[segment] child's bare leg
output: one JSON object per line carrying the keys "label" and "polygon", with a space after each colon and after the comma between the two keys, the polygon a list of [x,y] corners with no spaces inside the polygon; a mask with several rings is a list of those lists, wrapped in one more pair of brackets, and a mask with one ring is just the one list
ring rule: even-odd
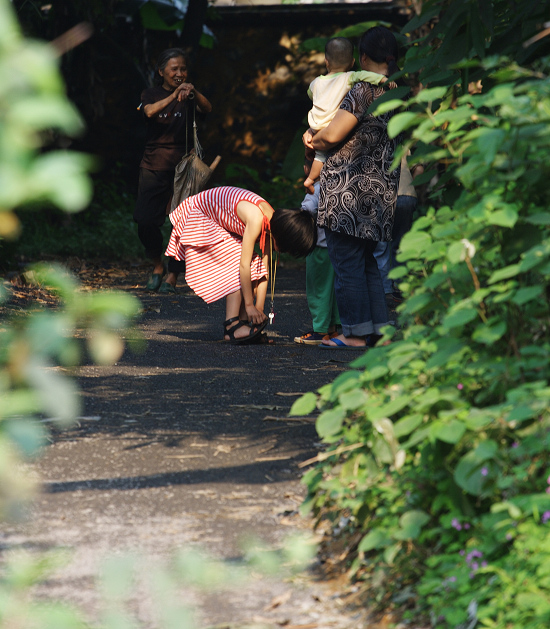
{"label": "child's bare leg", "polygon": [[304,182],[304,186],[312,195],[314,192],[314,183],[319,177],[324,163],[316,159],[314,159],[308,176],[307,177]]}

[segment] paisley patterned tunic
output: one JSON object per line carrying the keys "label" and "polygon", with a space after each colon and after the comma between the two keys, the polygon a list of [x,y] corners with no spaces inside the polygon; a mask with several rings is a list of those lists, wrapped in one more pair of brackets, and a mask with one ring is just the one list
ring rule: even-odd
{"label": "paisley patterned tunic", "polygon": [[353,114],[360,121],[345,141],[327,157],[320,176],[320,196],[318,218],[318,226],[372,241],[391,241],[391,237],[400,172],[400,168],[389,172],[399,138],[390,139],[387,134],[387,124],[391,116],[391,112],[378,117],[366,113],[369,105],[385,91],[368,83],[358,83],[349,92],[339,107]]}

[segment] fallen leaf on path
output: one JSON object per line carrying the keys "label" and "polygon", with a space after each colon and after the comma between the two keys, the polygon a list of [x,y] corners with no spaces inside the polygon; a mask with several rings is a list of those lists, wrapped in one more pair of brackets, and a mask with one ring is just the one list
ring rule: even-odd
{"label": "fallen leaf on path", "polygon": [[276,443],[270,443],[267,447],[262,449],[258,451],[258,454],[263,454],[273,449],[276,445]]}
{"label": "fallen leaf on path", "polygon": [[270,415],[263,417],[263,421],[291,422],[312,423],[316,421],[316,417],[298,416],[288,417],[268,416]]}
{"label": "fallen leaf on path", "polygon": [[288,407],[285,407],[273,405],[247,405],[235,404],[231,407],[250,409],[271,410],[278,410],[282,411],[289,410]]}
{"label": "fallen leaf on path", "polygon": [[291,458],[290,456],[286,455],[280,455],[278,456],[273,456],[259,457],[255,458],[255,462],[263,462],[274,461],[287,460]]}
{"label": "fallen leaf on path", "polygon": [[227,453],[231,452],[234,448],[234,446],[222,445],[217,445],[215,450],[213,454],[213,456],[217,456],[220,452],[223,453]]}
{"label": "fallen leaf on path", "polygon": [[277,392],[276,395],[283,396],[293,397],[297,396],[301,396],[305,394],[304,392]]}
{"label": "fallen leaf on path", "polygon": [[265,607],[264,607],[263,611],[270,611],[274,609],[287,602],[291,597],[293,591],[289,590],[284,593],[273,598],[271,602]]}

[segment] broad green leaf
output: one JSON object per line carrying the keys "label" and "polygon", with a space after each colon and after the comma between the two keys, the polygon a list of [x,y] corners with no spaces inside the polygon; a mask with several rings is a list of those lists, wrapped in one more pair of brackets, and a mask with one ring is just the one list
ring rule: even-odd
{"label": "broad green leaf", "polygon": [[509,501],[504,502],[496,503],[491,506],[491,513],[498,513],[506,510],[513,519],[518,520],[522,517],[522,510],[518,506],[513,503]]}
{"label": "broad green leaf", "polygon": [[365,372],[362,377],[362,382],[367,382],[378,379],[386,375],[389,371],[388,367],[384,365],[376,365],[376,366],[368,368]]}
{"label": "broad green leaf", "polygon": [[[408,394],[403,394],[377,408],[375,407],[369,407],[367,410],[369,417],[374,420],[383,417],[391,417],[410,404],[412,396]],[[407,361],[409,360],[409,355],[406,353]]]}
{"label": "broad green leaf", "polygon": [[388,565],[392,565],[395,558],[401,549],[401,543],[397,543],[387,547],[384,552],[384,560]]}
{"label": "broad green leaf", "polygon": [[425,365],[429,369],[440,367],[447,364],[450,360],[460,352],[464,350],[465,346],[463,342],[457,339],[446,338],[437,344],[439,348],[429,359]]}
{"label": "broad green leaf", "polygon": [[417,413],[417,414],[408,415],[398,420],[394,425],[394,433],[397,439],[408,435],[413,432],[416,428],[422,424],[423,418],[421,414]]}
{"label": "broad green leaf", "polygon": [[316,429],[320,437],[328,437],[336,434],[341,430],[346,414],[343,408],[335,408],[323,412],[316,420]]}
{"label": "broad green leaf", "polygon": [[[401,86],[393,89],[390,89],[380,96],[375,99],[368,108],[367,112],[376,116],[378,116],[392,110],[403,106],[402,100],[398,100],[406,97],[410,91],[410,87]],[[388,103],[392,103],[391,109],[388,109]],[[389,132],[389,124],[388,126],[388,134]],[[396,117],[393,115],[392,119]]]}
{"label": "broad green leaf", "polygon": [[405,528],[412,525],[412,526],[421,527],[425,525],[430,519],[429,515],[423,511],[419,510],[410,510],[401,516],[399,522],[401,527]]}
{"label": "broad green leaf", "polygon": [[452,309],[447,313],[443,319],[443,326],[448,329],[463,326],[475,319],[478,315],[477,308],[465,306],[457,309]]}
{"label": "broad green leaf", "polygon": [[493,284],[497,282],[517,276],[521,272],[519,264],[513,264],[494,272],[490,277],[487,284]]}
{"label": "broad green leaf", "polygon": [[81,409],[81,403],[75,383],[60,373],[48,369],[48,364],[39,362],[38,356],[34,356],[26,366],[26,373],[31,380],[38,396],[43,412],[60,423],[68,425],[77,417]]}
{"label": "broad green leaf", "polygon": [[467,492],[476,495],[482,495],[486,477],[482,474],[482,465],[494,457],[498,449],[498,445],[493,440],[488,440],[481,443],[472,451],[463,456],[459,462],[455,470],[454,475],[455,482]]}
{"label": "broad green leaf", "polygon": [[423,11],[419,15],[415,15],[400,31],[405,34],[411,33],[419,28],[428,22],[435,17],[439,16],[440,10],[439,5],[429,7],[425,7]]}
{"label": "broad green leaf", "polygon": [[85,305],[88,312],[93,315],[121,315],[116,319],[122,322],[126,322],[136,316],[140,308],[140,303],[133,295],[119,291],[97,291],[86,295],[87,299]]}
{"label": "broad green leaf", "polygon": [[346,392],[339,396],[339,402],[342,408],[349,410],[354,410],[366,404],[368,400],[368,396],[367,392],[362,389],[356,389]]}
{"label": "broad green leaf", "polygon": [[472,339],[477,342],[487,345],[491,345],[500,339],[507,332],[507,325],[505,321],[492,319],[486,323],[482,323],[477,326],[472,335]]}
{"label": "broad green leaf", "polygon": [[447,92],[447,87],[433,87],[431,88],[426,88],[419,91],[414,100],[419,103],[423,103],[432,102],[444,98]]}
{"label": "broad green leaf", "polygon": [[506,422],[520,422],[532,418],[538,414],[538,411],[528,406],[524,405],[521,405],[514,407],[506,417]]}
{"label": "broad green leaf", "polygon": [[518,213],[516,209],[509,206],[504,208],[491,213],[488,217],[489,224],[496,225],[509,228],[513,227],[516,223],[518,219]]}
{"label": "broad green leaf", "polygon": [[418,259],[432,243],[432,240],[429,234],[423,231],[409,231],[403,238],[400,244],[400,259],[404,261],[410,259]]}
{"label": "broad green leaf", "polygon": [[162,31],[173,31],[182,29],[184,22],[182,18],[169,25],[160,15],[156,5],[151,2],[145,2],[139,9],[143,26],[146,29]]}
{"label": "broad green leaf", "polygon": [[317,395],[312,392],[308,392],[296,400],[293,404],[289,412],[289,416],[295,416],[308,415],[316,409],[317,401]]}
{"label": "broad green leaf", "polygon": [[401,369],[405,365],[416,358],[418,354],[417,352],[408,352],[410,353],[400,354],[390,357],[387,364],[390,372],[395,373]]}
{"label": "broad green leaf", "polygon": [[534,225],[541,225],[545,226],[550,225],[550,212],[541,212],[534,214],[530,215],[524,219],[527,222]]}
{"label": "broad green leaf", "polygon": [[458,443],[466,431],[466,425],[461,421],[454,419],[447,423],[443,423],[435,432],[435,437],[442,441],[452,444]]}
{"label": "broad green leaf", "polygon": [[60,129],[71,135],[79,134],[84,131],[84,124],[76,108],[60,96],[51,95],[38,98],[34,96],[19,100],[16,107],[11,111],[7,123],[21,125],[26,128],[35,130],[54,129]]}
{"label": "broad green leaf", "polygon": [[402,132],[412,126],[416,123],[418,119],[418,114],[411,112],[405,112],[394,115],[390,120],[387,127],[389,138],[395,138]]}
{"label": "broad green leaf", "polygon": [[17,419],[7,421],[2,424],[3,431],[18,448],[25,457],[30,457],[36,455],[40,449],[46,445],[47,441],[47,433],[44,427],[44,424],[40,424],[35,420],[18,417]]}
{"label": "broad green leaf", "polygon": [[87,342],[87,346],[91,356],[95,363],[101,365],[113,365],[119,360],[123,353],[124,349],[124,342],[117,333],[110,330],[100,328],[96,328],[89,331]]}
{"label": "broad green leaf", "polygon": [[381,99],[376,99],[375,103],[377,105],[374,111],[372,112],[374,116],[379,116],[391,111],[397,110],[403,105],[403,101],[395,98],[394,99],[386,101],[382,103],[377,102]]}
{"label": "broad green leaf", "polygon": [[391,540],[385,532],[379,529],[373,529],[362,538],[358,546],[359,552],[367,552],[374,549],[384,548],[389,544]]}
{"label": "broad green leaf", "polygon": [[521,272],[526,272],[538,266],[547,261],[550,256],[550,243],[546,242],[532,248],[526,252],[520,264],[520,268]]}
{"label": "broad green leaf", "polygon": [[405,303],[405,312],[413,314],[421,311],[435,302],[435,298],[432,294],[428,293],[420,293],[410,296]]}
{"label": "broad green leaf", "polygon": [[447,252],[447,256],[450,262],[456,264],[466,259],[466,257],[473,258],[476,251],[474,246],[470,243],[466,243],[462,241],[458,241],[460,242],[455,242],[450,245]]}

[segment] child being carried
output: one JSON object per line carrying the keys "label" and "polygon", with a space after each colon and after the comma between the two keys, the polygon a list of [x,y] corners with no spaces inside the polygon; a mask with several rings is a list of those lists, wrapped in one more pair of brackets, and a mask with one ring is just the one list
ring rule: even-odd
{"label": "child being carried", "polygon": [[[355,63],[352,42],[344,37],[337,37],[328,41],[325,48],[325,64],[329,74],[319,76],[312,81],[308,89],[308,95],[314,104],[308,114],[308,121],[310,129],[314,133],[327,126],[334,117],[344,97],[355,84],[362,81],[377,85],[384,84],[388,80],[384,75],[367,71],[351,71]],[[314,183],[319,177],[326,156],[325,152],[317,151],[311,165],[310,171],[304,182],[304,186],[310,193],[314,195]],[[398,87],[393,81],[388,84],[390,88]]]}

